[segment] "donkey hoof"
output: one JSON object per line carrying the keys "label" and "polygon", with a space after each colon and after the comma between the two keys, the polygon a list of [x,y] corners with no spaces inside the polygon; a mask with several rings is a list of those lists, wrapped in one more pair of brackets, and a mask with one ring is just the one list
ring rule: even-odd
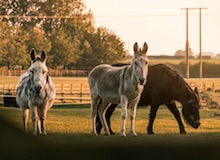
{"label": "donkey hoof", "polygon": [[32,134],[33,136],[37,136],[37,132],[33,131]]}
{"label": "donkey hoof", "polygon": [[137,137],[137,133],[135,132],[130,132],[132,136]]}
{"label": "donkey hoof", "polygon": [[121,133],[120,136],[122,137],[126,137],[126,133]]}
{"label": "donkey hoof", "polygon": [[92,135],[97,136],[99,135],[95,132],[92,132]]}
{"label": "donkey hoof", "polygon": [[45,136],[48,134],[45,132],[44,132],[39,135]]}

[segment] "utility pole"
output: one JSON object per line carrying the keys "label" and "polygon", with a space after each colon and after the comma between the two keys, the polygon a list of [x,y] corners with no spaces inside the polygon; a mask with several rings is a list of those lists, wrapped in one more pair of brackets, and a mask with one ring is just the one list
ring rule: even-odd
{"label": "utility pole", "polygon": [[199,66],[200,70],[199,72],[200,78],[200,80],[203,76],[203,72],[202,59],[202,21],[201,23],[202,17],[202,10],[206,10],[209,8],[203,8],[199,7],[201,8],[181,8],[182,10],[186,10],[186,78],[189,78],[189,57],[188,48],[189,50],[188,44],[189,40],[188,42],[188,11],[191,10],[199,10],[199,52],[200,68]]}

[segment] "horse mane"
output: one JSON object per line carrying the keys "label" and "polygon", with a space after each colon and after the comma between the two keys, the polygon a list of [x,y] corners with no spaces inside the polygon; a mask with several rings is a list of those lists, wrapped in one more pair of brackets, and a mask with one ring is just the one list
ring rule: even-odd
{"label": "horse mane", "polygon": [[164,72],[173,79],[173,78],[177,81],[178,87],[182,89],[186,89],[190,91],[190,92],[194,92],[193,91],[192,89],[189,85],[184,79],[176,70],[172,68],[167,65],[163,64],[157,64],[164,68],[165,71]]}

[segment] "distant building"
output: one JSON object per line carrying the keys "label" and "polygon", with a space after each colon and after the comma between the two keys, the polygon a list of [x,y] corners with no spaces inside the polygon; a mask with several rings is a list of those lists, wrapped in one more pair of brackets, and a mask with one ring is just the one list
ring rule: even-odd
{"label": "distant building", "polygon": [[217,59],[220,59],[220,53],[219,53],[213,58]]}
{"label": "distant building", "polygon": [[[186,56],[186,52],[187,51],[183,50],[179,49],[181,50],[177,50],[174,55],[177,56]],[[188,56],[192,58],[193,56],[194,58],[193,54],[194,54],[191,48],[189,42],[188,45]]]}

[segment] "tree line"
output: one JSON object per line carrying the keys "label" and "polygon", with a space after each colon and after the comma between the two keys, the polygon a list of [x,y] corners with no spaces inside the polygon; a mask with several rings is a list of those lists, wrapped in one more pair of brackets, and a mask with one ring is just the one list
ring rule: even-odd
{"label": "tree line", "polygon": [[[219,78],[220,76],[220,64],[218,63],[207,62],[203,62],[203,78]],[[186,64],[185,62],[181,62],[178,64],[174,64],[168,63],[168,65],[172,68],[176,70],[185,78],[186,76]],[[194,63],[196,64],[191,64],[189,68],[190,68],[189,77],[192,78],[198,78],[200,77],[199,72],[200,74],[200,64],[198,63]]]}
{"label": "tree line", "polygon": [[[118,61],[124,60],[126,56],[126,52],[123,41],[112,31],[105,27],[95,27],[93,13],[89,10],[87,11],[83,0],[43,0],[37,1],[19,0],[0,1],[0,15],[10,15],[8,16],[0,16],[0,67],[7,67],[7,69],[16,69],[14,68],[26,69],[30,64],[29,53],[33,47],[39,55],[42,49],[48,54],[47,65],[53,69],[90,69],[101,63],[114,63]],[[53,18],[44,18],[44,16],[50,16]]]}

